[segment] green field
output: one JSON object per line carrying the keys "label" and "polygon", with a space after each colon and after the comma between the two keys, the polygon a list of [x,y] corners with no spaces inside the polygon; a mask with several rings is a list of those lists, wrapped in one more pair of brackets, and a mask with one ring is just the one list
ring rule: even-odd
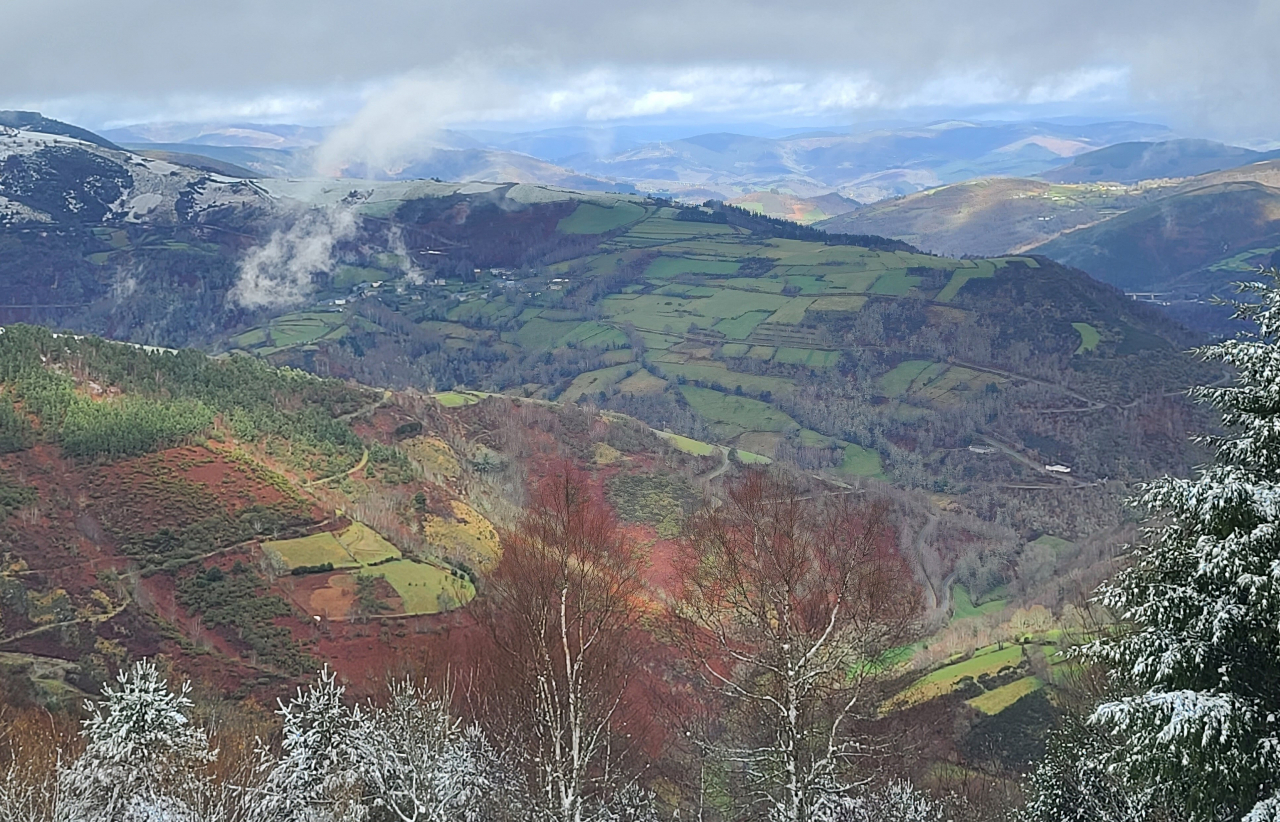
{"label": "green field", "polygon": [[1011,706],[1021,698],[1042,688],[1044,684],[1041,680],[1035,677],[1025,677],[1016,681],[989,691],[967,701],[967,704],[984,713],[990,715],[996,714]]}
{"label": "green field", "polygon": [[336,569],[361,567],[401,556],[401,551],[375,531],[358,522],[339,532],[322,532],[302,538],[263,542],[262,547],[268,554],[278,556],[289,570],[301,567],[311,567],[330,564]]}
{"label": "green field", "polygon": [[671,364],[662,366],[662,370],[672,377],[682,376],[689,380],[696,380],[708,385],[716,384],[722,386],[728,391],[732,391],[740,385],[747,394],[759,395],[766,391],[775,396],[779,396],[790,393],[795,386],[791,381],[775,377],[744,374],[730,371],[722,366],[690,364],[684,365]]}
{"label": "green field", "polygon": [[996,268],[995,264],[986,260],[976,261],[977,268],[957,268],[946,285],[935,298],[938,302],[948,303],[955,297],[963,286],[971,279],[994,277]]}
{"label": "green field", "polygon": [[757,311],[747,313],[735,318],[722,320],[716,323],[712,328],[723,333],[728,339],[742,340],[747,338],[755,327],[769,317],[768,312]]}
{"label": "green field", "polygon": [[811,305],[810,309],[816,311],[828,311],[845,312],[858,311],[865,305],[867,298],[863,296],[826,296],[817,298]]}
{"label": "green field", "polygon": [[829,351],[799,348],[779,347],[772,360],[779,363],[804,365],[815,368],[824,368],[833,367],[838,363],[840,355],[838,351]]}
{"label": "green field", "polygon": [[709,456],[718,450],[716,446],[697,440],[665,432],[654,431],[655,434],[670,443],[679,450],[697,456]]}
{"label": "green field", "polygon": [[318,566],[330,564],[335,568],[357,568],[362,564],[354,559],[332,532],[322,532],[310,536],[294,539],[263,542],[262,547],[268,554],[279,557],[287,569]]}
{"label": "green field", "polygon": [[1006,607],[1007,601],[1003,599],[992,600],[979,605],[974,604],[966,587],[957,583],[952,589],[952,599],[953,603],[952,618],[954,620],[983,616],[988,614],[997,613]]}
{"label": "green field", "polygon": [[853,444],[847,444],[844,450],[844,458],[838,470],[843,473],[863,477],[880,478],[884,477],[880,454],[876,451]]}
{"label": "green field", "polygon": [[906,296],[914,286],[920,285],[920,277],[908,275],[905,270],[889,270],[879,277],[869,292],[876,295],[897,296]]}
{"label": "green field", "polygon": [[709,389],[685,385],[680,388],[682,394],[692,407],[703,417],[718,424],[726,438],[733,436],[744,431],[784,431],[799,427],[791,417],[770,405],[750,398],[732,395]]}
{"label": "green field", "polygon": [[516,343],[527,350],[540,350],[554,348],[560,343],[561,339],[577,329],[580,323],[571,320],[556,322],[539,317],[531,320],[523,325],[514,335]]}
{"label": "green field", "polygon": [[768,318],[768,322],[782,324],[799,324],[804,318],[805,313],[814,300],[813,298],[798,297],[791,300]]}
{"label": "green field", "polygon": [[336,534],[338,540],[354,560],[363,565],[373,565],[383,561],[402,557],[400,550],[374,530],[359,522],[355,522],[351,526]]}
{"label": "green field", "polygon": [[1090,324],[1082,322],[1073,322],[1072,325],[1080,335],[1082,341],[1074,353],[1079,354],[1089,352],[1095,350],[1101,339],[1099,331]]}
{"label": "green field", "polygon": [[484,395],[474,392],[465,392],[451,391],[449,392],[443,392],[433,395],[434,399],[446,408],[451,408],[474,404],[482,399]]}
{"label": "green field", "polygon": [[647,213],[643,206],[633,203],[619,201],[610,206],[605,206],[586,202],[579,204],[573,213],[559,221],[557,228],[560,232],[570,234],[600,234],[615,230],[641,219]]}
{"label": "green field", "polygon": [[982,674],[996,674],[1004,667],[1015,667],[1021,662],[1023,654],[1021,646],[1011,644],[1002,649],[992,646],[979,650],[970,658],[938,669],[925,676],[896,698],[893,703],[905,705],[916,704],[951,692],[961,679],[968,677],[976,679]]}
{"label": "green field", "polygon": [[575,402],[584,395],[595,395],[598,391],[606,390],[628,376],[627,371],[637,369],[634,364],[623,364],[584,373],[575,378],[558,400],[562,402]]}
{"label": "green field", "polygon": [[645,275],[650,278],[667,279],[675,277],[681,274],[697,274],[724,275],[736,273],[740,264],[736,262],[708,260],[695,260],[682,257],[675,257],[663,256],[654,260],[645,271]]}
{"label": "green field", "polygon": [[442,566],[403,559],[386,563],[369,571],[378,575],[382,575],[402,599],[405,614],[434,614],[455,608],[471,600],[475,595],[475,589],[467,579],[459,579]]}
{"label": "green field", "polygon": [[895,398],[903,395],[908,391],[912,384],[925,370],[934,364],[928,361],[916,360],[909,360],[898,365],[890,371],[880,377],[877,381],[882,395],[889,398]]}

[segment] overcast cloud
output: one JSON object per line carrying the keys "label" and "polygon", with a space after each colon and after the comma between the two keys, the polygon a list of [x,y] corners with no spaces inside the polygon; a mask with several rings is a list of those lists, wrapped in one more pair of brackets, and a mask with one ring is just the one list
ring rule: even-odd
{"label": "overcast cloud", "polygon": [[[342,123],[335,156],[358,144],[377,158],[392,157],[406,134],[418,138],[444,126],[495,124],[540,125],[656,120],[694,122],[699,119],[842,123],[912,111],[1000,111],[1093,114],[1156,112],[1181,130],[1239,140],[1279,137],[1280,2],[1216,0],[921,0],[914,2],[731,0],[650,0],[640,3],[571,0],[431,2],[296,0],[189,2],[54,0],[5,0],[0,28],[0,106],[34,107],[96,127],[155,120],[219,120]],[[387,138],[392,124],[403,133]]]}

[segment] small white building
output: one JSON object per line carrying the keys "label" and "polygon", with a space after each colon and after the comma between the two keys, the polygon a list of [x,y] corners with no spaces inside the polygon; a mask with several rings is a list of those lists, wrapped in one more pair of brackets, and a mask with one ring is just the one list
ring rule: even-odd
{"label": "small white building", "polygon": [[1070,474],[1072,469],[1068,466],[1057,464],[1051,464],[1044,467],[1047,472],[1066,474]]}

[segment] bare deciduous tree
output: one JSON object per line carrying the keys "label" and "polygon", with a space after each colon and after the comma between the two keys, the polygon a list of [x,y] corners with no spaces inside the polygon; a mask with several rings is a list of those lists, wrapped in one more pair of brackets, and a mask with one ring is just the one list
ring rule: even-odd
{"label": "bare deciduous tree", "polygon": [[860,502],[848,494],[810,498],[792,480],[755,469],[729,488],[725,504],[706,508],[692,519],[682,546],[683,593],[672,606],[679,635],[704,682],[720,691],[730,711],[721,738],[711,741],[734,777],[746,783],[732,793],[741,798],[745,814],[763,813],[772,821],[807,822],[822,798],[858,780],[854,760],[874,753],[870,738],[857,730],[876,715],[887,653],[912,638],[921,597],[886,534],[885,505]]}
{"label": "bare deciduous tree", "polygon": [[630,781],[618,772],[616,742],[625,723],[627,685],[635,661],[631,654],[642,604],[639,555],[623,536],[610,509],[592,493],[584,475],[567,463],[535,490],[523,523],[503,539],[503,555],[485,598],[486,618],[498,650],[499,710],[510,724],[505,737],[522,748],[534,795],[541,806],[538,816],[563,822],[582,822],[608,812],[609,802]]}

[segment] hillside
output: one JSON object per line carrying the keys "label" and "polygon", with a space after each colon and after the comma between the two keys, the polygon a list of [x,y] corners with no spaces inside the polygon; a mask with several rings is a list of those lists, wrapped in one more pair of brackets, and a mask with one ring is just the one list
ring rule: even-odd
{"label": "hillside", "polygon": [[943,186],[865,206],[851,212],[821,221],[817,227],[836,232],[871,233],[895,237],[939,254],[992,256],[1023,252],[1067,231],[1094,224],[1161,195],[1159,187],[1098,184],[1056,185],[1032,179],[990,177]]}
{"label": "hillside", "polygon": [[1252,181],[1218,183],[1184,190],[1098,224],[1068,233],[1035,248],[1037,252],[1088,271],[1103,280],[1130,291],[1176,291],[1201,296],[1224,292],[1230,282],[1265,263],[1280,245],[1280,189]]}
{"label": "hillside", "polygon": [[1181,139],[1159,142],[1124,142],[1075,156],[1069,164],[1040,173],[1039,177],[1049,182],[1064,183],[1108,182],[1130,183],[1151,179],[1190,177],[1274,158],[1275,153],[1265,153],[1206,140]]}
{"label": "hillside", "polygon": [[806,225],[829,219],[858,209],[860,204],[834,193],[808,198],[802,198],[774,192],[752,192],[726,202],[764,216],[786,220]]}
{"label": "hillside", "polygon": [[[509,525],[522,490],[515,477],[537,476],[561,457],[587,462],[602,448],[615,456],[605,476],[706,470],[712,461],[685,455],[631,420],[602,421],[530,407],[522,423],[496,437],[495,420],[507,412],[485,406],[452,410],[421,394],[394,394],[271,368],[248,358],[212,359],[197,351],[150,351],[97,339],[59,336],[31,326],[6,326],[0,334],[0,375],[0,668],[29,659],[62,660],[58,677],[40,684],[55,701],[75,690],[96,691],[110,671],[129,658],[166,653],[186,672],[230,694],[282,693],[285,684],[325,660],[357,681],[387,669],[395,655],[421,651],[468,601],[501,554],[496,526]],[[371,637],[367,622],[375,617],[383,627]]]}

